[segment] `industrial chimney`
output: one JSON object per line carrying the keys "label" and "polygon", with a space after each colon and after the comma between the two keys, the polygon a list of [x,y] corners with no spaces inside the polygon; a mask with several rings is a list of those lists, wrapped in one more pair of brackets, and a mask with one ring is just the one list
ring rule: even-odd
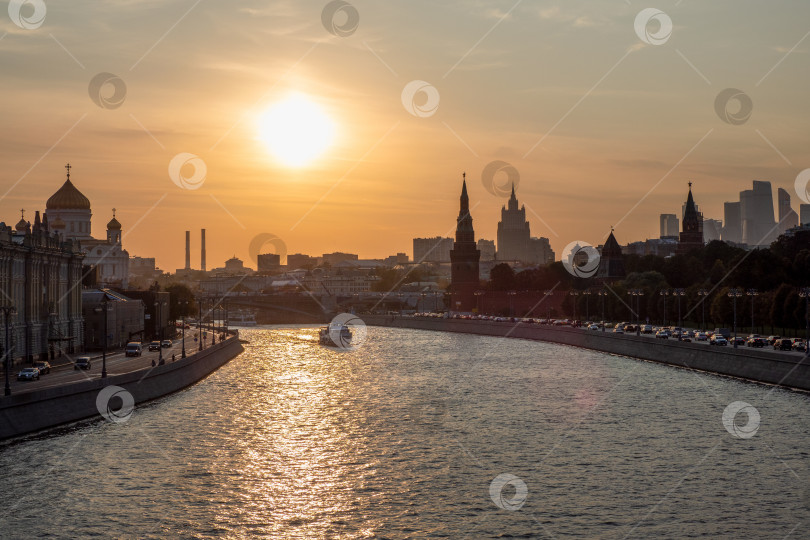
{"label": "industrial chimney", "polygon": [[185,269],[190,271],[190,231],[185,231]]}
{"label": "industrial chimney", "polygon": [[201,270],[206,272],[206,254],[205,233],[205,229],[201,229]]}

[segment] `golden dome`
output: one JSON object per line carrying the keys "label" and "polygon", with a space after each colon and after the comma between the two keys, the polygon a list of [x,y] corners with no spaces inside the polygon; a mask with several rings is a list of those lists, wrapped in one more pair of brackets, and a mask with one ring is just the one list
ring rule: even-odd
{"label": "golden dome", "polygon": [[57,217],[51,222],[50,223],[50,228],[53,229],[59,230],[67,228],[65,222],[58,217]]}
{"label": "golden dome", "polygon": [[90,200],[80,192],[72,183],[68,178],[63,186],[47,200],[46,209],[90,209]]}

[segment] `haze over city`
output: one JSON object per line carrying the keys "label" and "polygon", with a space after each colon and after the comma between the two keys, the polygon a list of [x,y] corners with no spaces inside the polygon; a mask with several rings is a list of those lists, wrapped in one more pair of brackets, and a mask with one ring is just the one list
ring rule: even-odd
{"label": "haze over city", "polygon": [[[317,254],[338,250],[379,258],[410,249],[412,238],[452,234],[461,174],[466,170],[477,237],[493,239],[503,198],[489,193],[481,181],[483,167],[497,159],[519,171],[518,198],[527,208],[533,235],[548,237],[557,255],[572,240],[602,243],[613,225],[621,243],[657,236],[659,213],[679,213],[690,181],[704,217],[722,219],[723,202],[735,200],[756,178],[792,192],[795,176],[810,163],[806,141],[810,120],[802,114],[810,81],[806,21],[810,7],[790,2],[669,2],[661,6],[672,21],[671,33],[657,44],[639,39],[633,21],[643,6],[633,2],[510,2],[395,3],[354,2],[358,19],[338,11],[331,32],[322,18],[323,2],[93,2],[49,3],[44,26],[26,30],[4,16],[0,28],[3,70],[1,114],[6,119],[0,146],[4,169],[0,213],[7,224],[19,220],[19,209],[42,210],[46,200],[64,181],[64,163],[71,162],[73,183],[93,201],[94,234],[99,237],[115,206],[130,255],[153,256],[166,271],[183,267],[183,230],[208,230],[208,259],[213,267],[234,254],[254,266],[247,249],[252,238],[265,231],[283,239],[289,251]],[[199,156],[208,171],[197,189],[178,188],[167,173],[170,161],[181,152]],[[720,120],[714,99],[726,88],[742,89],[754,106],[749,119],[738,125]],[[435,93],[417,92],[409,104],[402,94],[411,81],[424,81]],[[124,83],[101,79],[94,104],[92,79],[106,72]]]}

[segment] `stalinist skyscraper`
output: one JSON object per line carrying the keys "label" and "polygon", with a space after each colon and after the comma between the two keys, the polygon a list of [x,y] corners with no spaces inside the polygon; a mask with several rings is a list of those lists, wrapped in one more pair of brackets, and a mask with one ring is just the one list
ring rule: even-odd
{"label": "stalinist skyscraper", "polygon": [[480,283],[479,274],[479,267],[480,253],[476,245],[472,220],[469,209],[469,201],[466,184],[466,174],[464,174],[462,190],[460,201],[460,210],[457,220],[456,238],[450,254],[451,264],[451,282],[450,286],[451,298],[450,310],[461,311],[471,311],[475,306],[475,292]]}

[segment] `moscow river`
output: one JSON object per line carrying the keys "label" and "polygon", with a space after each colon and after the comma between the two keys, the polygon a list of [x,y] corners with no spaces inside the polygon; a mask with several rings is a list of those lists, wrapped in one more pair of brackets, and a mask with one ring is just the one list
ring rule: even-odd
{"label": "moscow river", "polygon": [[0,444],[0,481],[5,507],[0,515],[0,537],[98,537],[447,538],[645,538],[658,537],[797,538],[810,536],[810,395],[570,347],[514,339],[400,329],[370,328],[362,345],[349,353],[319,346],[317,327],[266,327],[243,330],[246,352],[190,389],[136,408],[128,421],[116,423],[100,419]]}

